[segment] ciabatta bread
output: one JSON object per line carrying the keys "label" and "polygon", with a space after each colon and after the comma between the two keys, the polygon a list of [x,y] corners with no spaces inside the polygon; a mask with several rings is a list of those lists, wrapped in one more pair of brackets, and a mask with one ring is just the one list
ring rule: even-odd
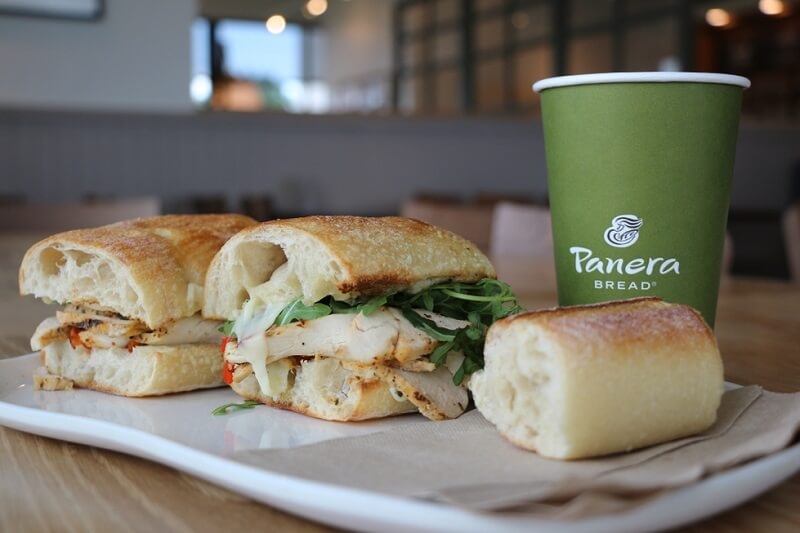
{"label": "ciabatta bread", "polygon": [[136,346],[130,352],[125,348],[94,348],[90,350],[81,347],[73,348],[66,339],[47,344],[41,350],[44,366],[50,374],[71,380],[77,386],[114,394],[134,397],[160,395],[224,385],[221,378],[223,362],[217,344],[194,344],[151,346]]}
{"label": "ciabatta bread", "polygon": [[421,289],[441,281],[475,282],[486,277],[495,278],[495,271],[486,256],[472,243],[450,232],[416,220],[397,217],[317,216],[266,222],[243,231],[227,242],[213,260],[208,272],[204,312],[206,316],[219,319],[234,319],[246,299],[257,297],[265,302],[290,301],[300,298],[309,305],[328,295],[340,300],[350,300],[358,297],[380,295],[395,291]]}
{"label": "ciabatta bread", "polygon": [[723,366],[714,335],[698,313],[690,308],[650,298],[526,313],[498,321],[488,331],[485,349],[485,368],[471,376],[470,385],[477,408],[510,442],[548,457],[562,459],[575,459],[626,451],[698,433],[713,425],[723,391]]}
{"label": "ciabatta bread", "polygon": [[203,303],[203,288],[208,264],[225,241],[240,230],[256,223],[253,219],[239,215],[167,215],[122,222],[96,228],[70,231],[49,237],[32,246],[25,255],[19,271],[20,292],[60,303],[71,303],[117,313],[125,317],[139,320],[152,329],[167,321],[190,316],[201,310]]}

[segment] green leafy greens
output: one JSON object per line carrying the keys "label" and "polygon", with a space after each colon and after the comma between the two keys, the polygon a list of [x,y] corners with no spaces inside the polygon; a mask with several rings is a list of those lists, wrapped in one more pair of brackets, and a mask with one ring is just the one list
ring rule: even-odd
{"label": "green leafy greens", "polygon": [[212,411],[212,415],[217,416],[225,415],[235,411],[241,410],[252,409],[257,406],[262,404],[259,401],[248,400],[240,403],[231,403],[225,404],[217,408]]}
{"label": "green leafy greens", "polygon": [[223,323],[218,329],[224,336],[229,337],[233,337],[233,330],[235,321],[231,320]]}
{"label": "green leafy greens", "polygon": [[[510,287],[501,281],[485,278],[474,284],[453,282],[440,283],[417,292],[400,292],[390,295],[346,302],[335,300],[329,296],[312,305],[306,305],[299,299],[289,304],[277,317],[275,325],[281,326],[298,321],[316,319],[330,314],[359,313],[369,316],[384,305],[400,309],[405,318],[415,327],[440,342],[429,358],[437,366],[446,363],[447,355],[453,351],[460,352],[466,357],[454,376],[454,383],[461,384],[465,376],[483,368],[483,349],[486,332],[494,321],[524,311]],[[435,313],[451,318],[469,322],[468,326],[458,329],[449,329],[439,326],[432,320],[419,313],[414,309]],[[233,321],[228,321],[219,329],[227,336],[233,336]]]}
{"label": "green leafy greens", "polygon": [[[413,325],[441,343],[430,355],[430,361],[437,365],[443,364],[451,351],[461,352],[465,358],[453,378],[454,384],[461,384],[465,376],[483,368],[483,350],[486,332],[493,322],[510,315],[524,311],[510,287],[501,281],[486,278],[474,284],[450,282],[434,285],[417,293],[400,292],[389,297],[387,305],[400,308],[405,318]],[[431,320],[417,313],[414,309],[422,309],[456,319],[468,321],[469,325],[460,329],[452,330],[438,326]]]}
{"label": "green leafy greens", "polygon": [[326,316],[332,313],[331,307],[322,303],[318,303],[308,306],[304,305],[301,298],[293,302],[283,309],[275,321],[275,325],[282,326],[293,322],[305,320],[310,320]]}

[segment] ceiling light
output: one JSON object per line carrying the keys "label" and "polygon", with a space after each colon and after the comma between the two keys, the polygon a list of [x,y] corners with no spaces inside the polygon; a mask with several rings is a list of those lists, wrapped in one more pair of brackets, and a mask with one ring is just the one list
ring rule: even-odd
{"label": "ceiling light", "polygon": [[761,12],[766,15],[779,15],[783,13],[785,9],[784,3],[780,0],[759,0],[758,7]]}
{"label": "ceiling light", "polygon": [[210,77],[206,74],[201,73],[194,76],[191,81],[190,86],[190,95],[193,102],[197,105],[206,104],[210,99],[213,92],[213,86]]}
{"label": "ceiling light", "polygon": [[279,34],[283,32],[286,26],[286,22],[285,18],[281,15],[272,15],[267,19],[266,23],[266,27],[269,32],[273,34]]}
{"label": "ceiling light", "polygon": [[710,25],[716,27],[723,27],[727,26],[732,22],[732,18],[729,12],[723,9],[719,8],[713,8],[706,11],[705,18],[706,22]]}
{"label": "ceiling light", "polygon": [[310,15],[315,17],[323,14],[327,10],[328,6],[327,0],[309,0],[306,4],[306,10]]}

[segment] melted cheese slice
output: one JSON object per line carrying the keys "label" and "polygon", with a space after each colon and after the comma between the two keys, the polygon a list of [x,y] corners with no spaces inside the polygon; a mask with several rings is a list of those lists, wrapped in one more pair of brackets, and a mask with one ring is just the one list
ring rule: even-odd
{"label": "melted cheese slice", "polygon": [[270,304],[259,308],[259,302],[257,298],[252,298],[244,304],[241,314],[234,323],[233,332],[238,342],[230,342],[226,345],[225,356],[226,360],[233,363],[250,363],[260,387],[262,393],[267,396],[274,397],[270,381],[270,373],[268,369],[268,359],[269,353],[265,333],[274,323],[278,316],[285,306],[284,304]]}

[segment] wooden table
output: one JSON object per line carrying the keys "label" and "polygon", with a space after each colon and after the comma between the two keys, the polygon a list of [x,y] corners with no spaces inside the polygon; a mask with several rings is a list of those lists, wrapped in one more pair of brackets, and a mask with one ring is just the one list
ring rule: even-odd
{"label": "wooden table", "polygon": [[[106,450],[48,439],[0,427],[0,531],[174,531],[215,531],[256,528],[274,531],[328,531],[332,529],[292,516],[156,463]],[[743,384],[758,383],[773,391],[800,391],[800,286],[766,281],[735,279],[725,282],[720,299],[717,332],[729,380]],[[52,313],[53,309],[16,296],[16,267],[32,236],[0,237],[0,358],[28,352],[27,339],[39,319]],[[688,528],[692,531],[800,531],[800,474],[788,481],[751,502]],[[516,288],[528,309],[555,305],[554,277],[548,264],[498,257],[498,272]]]}

